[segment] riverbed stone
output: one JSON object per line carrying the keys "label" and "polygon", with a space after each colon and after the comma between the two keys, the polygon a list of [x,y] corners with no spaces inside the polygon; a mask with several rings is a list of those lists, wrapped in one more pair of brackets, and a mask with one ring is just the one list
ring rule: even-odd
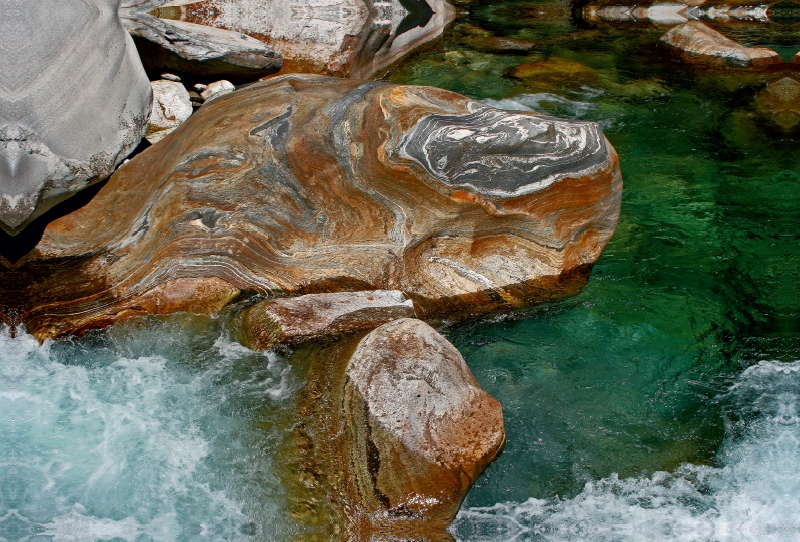
{"label": "riverbed stone", "polygon": [[152,82],[153,100],[152,109],[145,136],[150,143],[156,143],[173,131],[190,117],[193,111],[189,93],[182,83],[165,79]]}
{"label": "riverbed stone", "polygon": [[[195,291],[204,280],[224,283],[246,295],[281,297],[344,291],[399,290],[414,301],[419,318],[463,318],[502,308],[513,308],[578,294],[617,224],[622,183],[616,154],[595,122],[560,120],[532,113],[503,111],[441,89],[303,75],[274,77],[206,103],[164,141],[145,150],[120,168],[86,205],[47,224],[35,246],[27,252],[8,244],[0,248],[0,292],[2,316],[10,325],[22,325],[41,339],[103,326],[133,314],[146,314],[140,299],[158,288],[179,311],[179,296],[187,295],[187,307],[199,306],[186,289],[165,292],[176,279],[196,279]],[[222,309],[222,302],[204,306],[210,310]]]}
{"label": "riverbed stone", "polygon": [[344,406],[349,436],[348,455],[353,466],[358,495],[356,506],[363,506],[376,524],[385,525],[390,522],[424,518],[428,525],[444,527],[452,520],[469,488],[502,448],[505,438],[501,404],[480,388],[458,350],[430,326],[416,319],[402,319],[381,326],[362,340],[348,362],[344,395]]}
{"label": "riverbed stone", "polygon": [[3,15],[0,63],[0,229],[15,236],[37,217],[79,191],[108,177],[116,167],[139,143],[145,131],[151,103],[150,84],[131,40],[121,25],[115,0],[44,0],[33,2],[3,2]]}
{"label": "riverbed stone", "polygon": [[311,294],[294,298],[283,298],[263,301],[246,310],[242,319],[242,333],[245,345],[255,350],[265,350],[279,344],[298,344],[304,341],[372,329],[393,320],[415,316],[413,302],[400,291],[372,291]]}
{"label": "riverbed stone", "polygon": [[757,110],[766,118],[783,128],[788,130],[800,124],[800,81],[792,77],[787,76],[771,83],[757,94],[755,100]]}
{"label": "riverbed stone", "polygon": [[321,520],[342,525],[343,540],[413,540],[452,541],[445,529],[456,513],[467,491],[505,444],[505,432],[501,405],[478,385],[458,350],[433,328],[417,319],[399,319],[381,326],[362,337],[343,338],[332,344],[306,344],[291,356],[296,367],[309,367],[308,382],[300,398],[288,486],[294,489],[288,500],[294,517],[312,524]]}
{"label": "riverbed stone", "polygon": [[210,101],[216,98],[234,91],[235,87],[232,83],[226,80],[219,81],[216,81],[206,86],[200,94],[201,97],[204,102]]}
{"label": "riverbed stone", "polygon": [[678,50],[682,59],[687,62],[722,68],[736,67],[741,68],[763,68],[783,64],[783,60],[778,53],[771,49],[760,47],[748,47],[730,39],[713,29],[698,21],[691,21],[673,28],[661,37],[661,41]]}

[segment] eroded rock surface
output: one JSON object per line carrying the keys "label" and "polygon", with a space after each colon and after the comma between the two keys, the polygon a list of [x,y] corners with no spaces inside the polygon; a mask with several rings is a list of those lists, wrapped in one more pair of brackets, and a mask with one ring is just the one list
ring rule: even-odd
{"label": "eroded rock surface", "polygon": [[451,540],[445,531],[471,485],[501,450],[505,437],[501,404],[481,389],[457,349],[431,327],[417,319],[401,319],[375,329],[354,346],[318,352],[299,408],[297,476],[307,480],[308,494],[293,496],[302,516],[307,505],[332,509],[347,532],[340,538],[350,540],[395,540],[401,532],[404,540]]}
{"label": "eroded rock surface", "polygon": [[155,11],[159,16],[233,30],[257,37],[279,50],[285,59],[287,71],[322,73],[345,77],[366,78],[391,64],[409,52],[440,35],[445,27],[455,17],[455,9],[445,0],[316,0],[312,2],[300,0],[206,0],[192,3],[181,1],[168,4]]}
{"label": "eroded rock surface", "polygon": [[[241,293],[258,292],[274,297],[341,291],[399,290],[415,301],[419,317],[428,319],[455,314],[465,316],[573,295],[584,287],[589,271],[616,228],[622,184],[616,154],[596,123],[559,120],[530,113],[501,111],[444,90],[305,75],[273,78],[208,102],[173,133],[120,168],[89,204],[49,224],[35,249],[15,263],[0,266],[0,306],[7,324],[23,324],[41,338],[109,324],[126,317],[164,311],[212,312]],[[160,296],[170,300],[168,309],[153,302]]]}
{"label": "eroded rock surface", "polygon": [[248,309],[242,316],[242,334],[246,345],[255,350],[265,350],[279,343],[296,344],[308,340],[372,329],[393,320],[415,316],[413,304],[401,291],[375,291],[349,292],[322,294],[311,294],[294,298],[284,298],[263,301]]}
{"label": "eroded rock surface", "polygon": [[144,134],[150,109],[151,97],[150,83],[141,65],[135,47],[119,21],[117,0],[44,0],[33,2],[0,0],[0,47],[4,51],[0,55],[0,228],[15,235],[38,216],[78,191],[109,176],[117,165],[136,147]]}
{"label": "eroded rock surface", "polygon": [[783,64],[783,60],[777,52],[767,48],[747,47],[726,37],[720,33],[697,21],[691,21],[669,30],[660,40],[678,50],[685,61],[719,67],[763,68]]}

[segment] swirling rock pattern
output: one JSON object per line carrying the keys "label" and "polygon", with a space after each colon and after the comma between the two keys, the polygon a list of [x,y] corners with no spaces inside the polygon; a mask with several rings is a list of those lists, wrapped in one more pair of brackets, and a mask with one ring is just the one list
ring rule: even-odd
{"label": "swirling rock pattern", "polygon": [[[120,168],[89,204],[49,224],[36,248],[15,263],[0,267],[0,305],[7,323],[24,325],[41,338],[104,325],[129,316],[177,311],[211,312],[247,292],[279,296],[341,291],[399,290],[414,300],[418,316],[428,319],[454,314],[470,315],[498,308],[511,308],[578,293],[617,224],[622,184],[616,154],[595,124],[558,121],[530,113],[503,112],[439,89],[298,75],[272,78],[208,102],[173,133]],[[479,173],[469,173],[482,150],[490,151]],[[423,157],[438,156],[432,149],[448,157],[449,168]],[[459,169],[456,160],[472,164]]]}
{"label": "swirling rock pattern", "polygon": [[122,26],[118,13],[119,0],[42,0],[38,1],[0,0],[0,49],[0,225],[7,233],[16,234],[35,218],[76,192],[110,175],[118,164],[137,146],[146,128],[151,99],[150,85],[131,40]]}

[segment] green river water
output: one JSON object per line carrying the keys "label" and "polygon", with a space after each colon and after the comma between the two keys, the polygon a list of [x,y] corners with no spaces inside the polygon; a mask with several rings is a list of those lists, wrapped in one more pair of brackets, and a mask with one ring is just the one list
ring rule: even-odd
{"label": "green river water", "polygon": [[[445,333],[461,350],[481,385],[503,403],[509,441],[501,458],[489,468],[470,493],[454,529],[463,539],[526,539],[541,536],[530,529],[553,513],[566,513],[570,499],[585,500],[587,482],[609,483],[612,475],[629,481],[603,492],[620,525],[626,523],[622,509],[637,502],[611,505],[612,495],[632,495],[632,486],[659,471],[675,472],[683,463],[728,468],[723,451],[740,446],[748,423],[732,406],[741,399],[727,390],[742,378],[743,371],[762,362],[790,363],[800,359],[800,235],[800,131],[781,129],[757,108],[754,95],[778,75],[757,75],[744,70],[700,70],[676,62],[657,40],[667,29],[640,24],[593,26],[575,19],[565,5],[530,2],[490,2],[469,6],[438,45],[389,74],[390,81],[444,87],[504,108],[529,109],[569,118],[599,121],[619,154],[625,184],[619,227],[594,270],[585,292],[572,299],[450,328]],[[800,46],[795,22],[733,25],[732,33],[745,36],[747,45],[779,45],[792,56]],[[520,39],[514,52],[501,51],[496,38]],[[532,505],[551,509],[533,512]]]}
{"label": "green river water", "polygon": [[[589,24],[576,18],[565,4],[516,1],[464,6],[441,40],[392,70],[384,80],[444,87],[500,107],[598,121],[619,153],[625,185],[620,224],[580,296],[442,329],[461,351],[481,385],[503,404],[508,440],[504,451],[476,483],[449,532],[459,541],[589,540],[774,541],[800,540],[800,238],[800,129],[780,128],[754,98],[769,82],[787,74],[695,69],[674,61],[657,40],[668,28],[643,24]],[[0,541],[48,541],[303,540],[305,527],[290,519],[292,425],[307,370],[272,352],[255,354],[232,340],[225,318],[138,319],[83,338],[39,344],[29,336],[0,335]],[[789,5],[777,23],[713,24],[750,45],[770,45],[788,59],[797,51],[798,9]]]}

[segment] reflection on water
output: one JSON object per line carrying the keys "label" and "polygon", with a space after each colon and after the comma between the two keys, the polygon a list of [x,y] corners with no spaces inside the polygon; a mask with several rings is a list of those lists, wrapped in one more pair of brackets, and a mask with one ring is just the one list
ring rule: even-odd
{"label": "reflection on water", "polygon": [[43,540],[70,542],[105,540],[147,541],[204,540],[261,540],[277,536],[276,529],[288,531],[283,491],[272,461],[282,439],[282,430],[296,386],[284,360],[272,355],[258,355],[227,340],[217,323],[178,317],[167,323],[139,323],[120,327],[94,339],[38,344],[31,336],[9,337],[6,329],[0,336],[0,541]]}
{"label": "reflection on water", "polygon": [[469,541],[576,540],[608,540],[631,541],[671,540],[679,541],[712,540],[794,541],[800,537],[800,420],[797,403],[800,398],[800,363],[762,362],[746,370],[722,399],[729,436],[719,454],[719,467],[684,465],[672,473],[657,472],[651,476],[621,479],[615,476],[589,483],[579,495],[569,500],[545,500],[532,498],[522,503],[505,503],[462,510],[451,529],[456,539]]}

